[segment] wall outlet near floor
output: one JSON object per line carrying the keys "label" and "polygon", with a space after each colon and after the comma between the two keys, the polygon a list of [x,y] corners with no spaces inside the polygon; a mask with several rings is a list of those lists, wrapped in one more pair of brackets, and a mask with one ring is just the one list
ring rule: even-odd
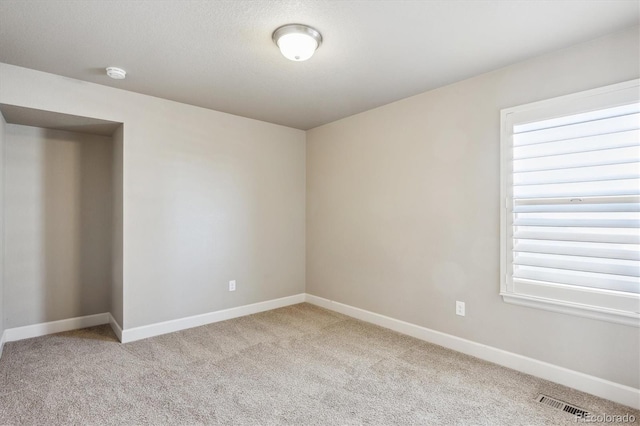
{"label": "wall outlet near floor", "polygon": [[229,280],[229,291],[236,291],[236,282],[235,280],[231,280],[230,282]]}
{"label": "wall outlet near floor", "polygon": [[457,301],[456,302],[456,315],[463,316],[465,316],[465,302]]}

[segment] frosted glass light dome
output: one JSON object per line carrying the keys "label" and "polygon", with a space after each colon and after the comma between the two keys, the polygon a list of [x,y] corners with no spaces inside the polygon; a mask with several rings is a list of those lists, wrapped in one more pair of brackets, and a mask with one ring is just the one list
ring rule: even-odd
{"label": "frosted glass light dome", "polygon": [[299,24],[288,24],[275,30],[273,34],[273,39],[283,55],[288,59],[295,61],[305,61],[312,57],[316,50],[320,45],[322,41],[322,37],[318,31],[305,25]]}

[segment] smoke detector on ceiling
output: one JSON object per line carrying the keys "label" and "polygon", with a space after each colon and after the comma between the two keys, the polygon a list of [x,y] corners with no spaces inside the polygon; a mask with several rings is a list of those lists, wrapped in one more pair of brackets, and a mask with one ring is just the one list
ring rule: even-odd
{"label": "smoke detector on ceiling", "polygon": [[125,79],[126,75],[126,71],[120,68],[114,67],[106,67],[106,72],[108,76],[114,79],[120,80]]}

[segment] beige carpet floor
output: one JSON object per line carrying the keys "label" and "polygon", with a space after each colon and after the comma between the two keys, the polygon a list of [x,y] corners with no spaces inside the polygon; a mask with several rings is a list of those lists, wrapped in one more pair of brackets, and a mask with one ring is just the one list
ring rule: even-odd
{"label": "beige carpet floor", "polygon": [[0,425],[125,425],[166,424],[189,425],[207,424],[258,425],[292,424],[301,425],[439,425],[497,425],[576,424],[573,416],[536,402],[536,396],[542,393],[570,402],[596,413],[640,415],[638,411],[362,322],[307,304],[302,304],[121,345],[107,325],[6,344],[0,363]]}

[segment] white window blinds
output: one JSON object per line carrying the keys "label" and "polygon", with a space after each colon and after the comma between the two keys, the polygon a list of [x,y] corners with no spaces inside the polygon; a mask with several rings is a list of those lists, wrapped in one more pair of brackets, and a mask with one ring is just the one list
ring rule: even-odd
{"label": "white window blinds", "polygon": [[640,327],[640,79],[505,109],[501,112],[501,270],[500,294],[505,302]]}
{"label": "white window blinds", "polygon": [[513,125],[511,174],[512,190],[512,282],[541,282],[633,293],[640,293],[640,103],[629,104],[545,120]]}

